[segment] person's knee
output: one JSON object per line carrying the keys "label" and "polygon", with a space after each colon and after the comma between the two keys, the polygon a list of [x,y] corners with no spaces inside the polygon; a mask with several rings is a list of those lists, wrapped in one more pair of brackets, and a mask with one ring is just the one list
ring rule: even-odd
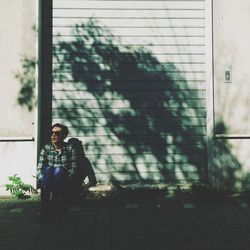
{"label": "person's knee", "polygon": [[47,187],[51,186],[53,175],[53,167],[47,166],[45,167],[44,167],[42,175],[41,184],[41,188],[49,188]]}
{"label": "person's knee", "polygon": [[61,167],[56,167],[53,174],[53,178],[54,184],[56,187],[65,186],[68,180],[68,175],[66,169],[65,169]]}
{"label": "person's knee", "polygon": [[43,172],[43,176],[48,175],[52,175],[53,173],[53,167],[49,166],[45,166],[43,169],[42,174]]}
{"label": "person's knee", "polygon": [[53,172],[54,177],[63,176],[67,175],[66,174],[66,172],[65,168],[61,167],[56,167],[54,170],[54,174]]}

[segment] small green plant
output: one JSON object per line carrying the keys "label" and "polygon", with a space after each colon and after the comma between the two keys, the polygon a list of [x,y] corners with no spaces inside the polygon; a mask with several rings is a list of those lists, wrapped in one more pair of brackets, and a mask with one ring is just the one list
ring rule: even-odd
{"label": "small green plant", "polygon": [[6,191],[10,191],[10,193],[19,199],[26,199],[31,198],[29,197],[31,196],[26,193],[35,194],[37,193],[37,191],[33,186],[29,184],[25,184],[17,174],[16,174],[12,176],[9,176],[8,178],[10,182],[10,183],[4,185]]}

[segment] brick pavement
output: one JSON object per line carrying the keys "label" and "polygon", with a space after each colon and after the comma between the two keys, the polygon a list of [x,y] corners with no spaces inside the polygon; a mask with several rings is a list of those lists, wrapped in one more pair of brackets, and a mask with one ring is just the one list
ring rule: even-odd
{"label": "brick pavement", "polygon": [[184,204],[180,202],[147,202],[133,203],[102,201],[83,202],[81,206],[70,207],[62,217],[50,222],[39,221],[36,217],[39,206],[38,201],[28,201],[6,200],[0,199],[0,250],[6,250],[13,249],[18,250],[41,249],[52,250],[63,249],[76,250],[80,249],[95,250],[129,250],[127,249],[144,250],[177,250],[181,249],[186,250],[250,250],[250,209],[247,205],[233,204]]}

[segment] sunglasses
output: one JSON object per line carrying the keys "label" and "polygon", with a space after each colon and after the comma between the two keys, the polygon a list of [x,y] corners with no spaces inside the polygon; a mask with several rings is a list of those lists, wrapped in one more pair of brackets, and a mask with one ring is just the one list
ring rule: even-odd
{"label": "sunglasses", "polygon": [[51,131],[51,137],[52,135],[61,136],[63,133],[60,131]]}

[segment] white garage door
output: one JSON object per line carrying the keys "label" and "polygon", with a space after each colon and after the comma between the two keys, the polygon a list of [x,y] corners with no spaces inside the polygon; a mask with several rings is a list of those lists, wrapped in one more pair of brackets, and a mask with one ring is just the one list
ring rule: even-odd
{"label": "white garage door", "polygon": [[53,123],[60,122],[69,126],[71,137],[77,137],[83,141],[87,155],[93,164],[98,179],[105,181],[114,180],[131,182],[169,182],[206,179],[206,112],[205,99],[206,95],[205,74],[206,69],[205,56],[205,1],[117,1],[53,0]]}

